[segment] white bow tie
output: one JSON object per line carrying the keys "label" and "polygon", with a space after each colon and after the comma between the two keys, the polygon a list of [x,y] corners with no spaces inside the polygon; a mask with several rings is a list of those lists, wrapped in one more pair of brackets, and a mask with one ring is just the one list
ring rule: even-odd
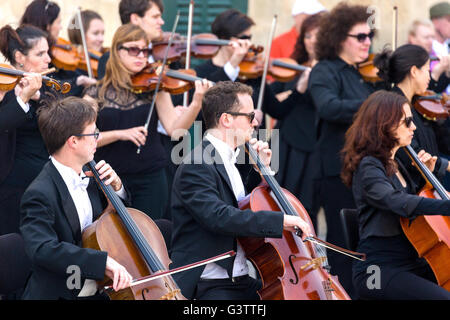
{"label": "white bow tie", "polygon": [[90,181],[89,177],[86,176],[82,178],[82,177],[77,176],[73,178],[72,185],[73,185],[75,190],[79,188],[83,190],[86,190],[88,186]]}

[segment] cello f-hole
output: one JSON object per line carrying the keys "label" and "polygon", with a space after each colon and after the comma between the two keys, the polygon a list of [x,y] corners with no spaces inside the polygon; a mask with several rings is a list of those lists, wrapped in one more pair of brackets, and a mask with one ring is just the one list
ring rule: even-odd
{"label": "cello f-hole", "polygon": [[295,255],[291,254],[289,257],[289,263],[293,272],[295,276],[295,280],[291,279],[289,279],[290,282],[295,285],[298,284],[299,280],[299,278],[296,271],[294,266],[293,263],[292,259],[297,257]]}

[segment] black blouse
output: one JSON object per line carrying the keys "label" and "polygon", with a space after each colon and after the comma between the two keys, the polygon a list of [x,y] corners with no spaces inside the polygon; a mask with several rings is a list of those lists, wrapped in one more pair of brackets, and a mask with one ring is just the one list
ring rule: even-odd
{"label": "black blouse", "polygon": [[[141,149],[140,154],[137,154],[137,146],[132,142],[128,140],[124,141],[117,141],[99,148],[98,148],[94,158],[98,161],[103,159],[111,165],[118,174],[127,174],[152,173],[165,167],[168,160],[161,142],[161,138],[157,133],[157,124],[158,116],[155,107],[148,129],[148,133],[146,143]],[[125,90],[117,92],[112,87],[107,90],[104,104],[99,104],[99,110],[97,120],[97,126],[100,131],[121,130],[144,125],[147,118],[151,103],[150,98],[144,94],[139,95]],[[98,92],[99,88],[95,85],[88,88],[85,93],[98,101]]]}

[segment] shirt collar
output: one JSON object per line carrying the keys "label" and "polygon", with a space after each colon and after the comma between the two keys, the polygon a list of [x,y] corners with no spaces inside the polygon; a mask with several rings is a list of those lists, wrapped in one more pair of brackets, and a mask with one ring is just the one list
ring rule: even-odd
{"label": "shirt collar", "polygon": [[234,151],[230,146],[223,141],[213,136],[213,135],[209,133],[204,137],[207,139],[212,143],[215,148],[219,153],[223,161],[226,161],[232,164],[236,163],[237,156],[239,155],[240,149],[238,148]]}
{"label": "shirt collar", "polygon": [[50,158],[55,167],[56,168],[63,179],[66,185],[72,190],[76,189],[79,187],[86,189],[89,183],[89,176],[88,178],[82,170],[79,176],[74,169],[70,167],[64,165],[56,160],[54,157],[50,156]]}

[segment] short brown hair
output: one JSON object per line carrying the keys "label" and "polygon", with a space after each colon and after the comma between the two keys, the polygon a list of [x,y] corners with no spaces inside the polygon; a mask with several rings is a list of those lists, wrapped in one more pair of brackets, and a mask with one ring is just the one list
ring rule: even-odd
{"label": "short brown hair", "polygon": [[51,99],[43,106],[38,109],[38,126],[45,144],[50,155],[53,154],[63,147],[68,138],[74,135],[82,134],[86,126],[96,121],[97,114],[95,109],[91,102],[81,98],[72,96],[61,99]]}
{"label": "short brown hair", "polygon": [[131,14],[136,14],[141,17],[144,17],[145,13],[154,5],[156,5],[162,14],[164,9],[163,4],[161,0],[121,0],[119,4],[119,13],[122,24],[130,23]]}
{"label": "short brown hair", "polygon": [[207,91],[203,97],[202,106],[202,112],[205,123],[206,129],[216,128],[218,120],[223,113],[231,111],[238,111],[239,107],[239,103],[238,94],[247,94],[252,95],[253,89],[249,86],[239,82],[225,81],[221,81]]}
{"label": "short brown hair", "polygon": [[366,23],[371,15],[367,12],[368,7],[359,5],[350,5],[344,2],[339,4],[330,12],[323,15],[317,35],[317,39],[315,48],[316,54],[316,59],[320,61],[326,59],[332,60],[337,58],[342,50],[342,44],[346,39],[349,32],[356,24],[362,23]]}

